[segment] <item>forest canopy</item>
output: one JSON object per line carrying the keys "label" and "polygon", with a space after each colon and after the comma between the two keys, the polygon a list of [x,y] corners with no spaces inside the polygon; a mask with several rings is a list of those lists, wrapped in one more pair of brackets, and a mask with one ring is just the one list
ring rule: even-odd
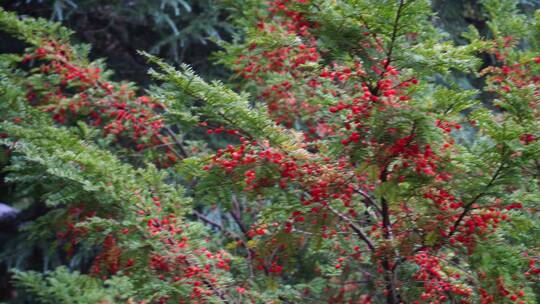
{"label": "forest canopy", "polygon": [[12,1],[0,7],[0,76],[0,243],[0,300],[9,303],[432,303],[507,303],[532,304],[540,302],[540,12],[536,1],[501,0],[459,1],[401,0],[242,0],[80,1]]}

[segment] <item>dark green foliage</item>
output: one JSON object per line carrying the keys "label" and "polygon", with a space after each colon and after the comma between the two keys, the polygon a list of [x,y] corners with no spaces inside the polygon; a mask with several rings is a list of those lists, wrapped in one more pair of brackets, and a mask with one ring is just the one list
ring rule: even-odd
{"label": "dark green foliage", "polygon": [[[540,142],[524,140],[524,135],[539,134],[538,116],[530,102],[537,100],[536,87],[512,87],[506,91],[488,77],[497,72],[496,67],[478,74],[483,62],[478,53],[493,55],[493,43],[486,36],[500,42],[512,34],[519,45],[507,54],[508,61],[525,64],[534,61],[538,44],[538,18],[520,11],[516,1],[482,1],[482,29],[469,28],[457,46],[443,32],[458,23],[440,26],[430,6],[443,7],[451,4],[426,1],[317,1],[318,5],[297,7],[320,24],[314,29],[323,55],[321,61],[300,66],[300,82],[318,75],[325,65],[348,64],[358,59],[366,63],[365,85],[377,95],[382,77],[369,70],[370,56],[380,56],[400,71],[402,79],[417,77],[421,83],[405,91],[405,106],[374,107],[365,123],[369,128],[361,135],[377,145],[356,142],[350,150],[335,133],[311,142],[304,139],[301,118],[289,128],[273,121],[268,106],[259,102],[262,84],[249,80],[233,81],[230,87],[218,81],[206,82],[184,63],[177,68],[156,56],[141,52],[152,68],[148,74],[159,84],[148,89],[148,94],[163,106],[156,111],[183,152],[169,167],[151,163],[161,152],[135,153],[109,136],[102,138],[99,128],[82,121],[61,125],[28,101],[27,87],[37,87],[57,76],[24,66],[20,55],[0,55],[0,165],[9,203],[24,213],[40,208],[41,215],[29,218],[0,254],[0,260],[13,269],[13,281],[21,295],[16,299],[52,303],[146,303],[192,301],[199,285],[210,292],[201,298],[211,303],[313,303],[338,301],[349,280],[358,285],[350,291],[351,299],[370,295],[374,303],[398,303],[387,296],[388,272],[397,277],[400,297],[410,301],[422,298],[426,282],[413,276],[423,265],[414,262],[418,253],[439,254],[441,269],[426,273],[440,275],[457,285],[470,287],[470,296],[450,295],[445,304],[464,299],[480,304],[483,289],[495,296],[495,303],[506,303],[510,300],[499,292],[501,283],[514,293],[524,291],[523,303],[536,303],[540,291],[526,273],[529,265],[525,254],[535,255],[540,247],[538,212],[538,159]],[[133,7],[92,1],[71,2],[51,1],[53,18],[75,24],[100,12],[111,19],[110,29],[129,24],[124,41],[130,41],[144,22],[150,20],[160,40],[151,48],[135,42],[135,46],[175,60],[184,60],[177,47],[188,47],[226,27],[221,21],[222,11],[211,2],[170,1],[142,2]],[[261,1],[231,1],[234,23],[243,29],[217,56],[221,63],[230,67],[252,44],[263,49],[297,45],[300,38],[280,31],[260,35],[252,26],[265,11]],[[321,220],[310,222],[313,205],[302,204],[320,182],[340,178],[341,162],[349,156],[351,174],[361,173],[372,187],[368,195],[358,191],[355,219],[338,194],[327,198],[329,206]],[[280,185],[272,182],[283,178],[279,161],[260,161],[252,168],[247,163],[230,170],[203,167],[219,158],[213,150],[224,146],[232,156],[239,141],[253,151],[275,152],[295,165],[319,166],[320,172]],[[404,160],[390,155],[386,164],[385,149],[411,134],[420,150],[429,145],[439,153],[437,160],[453,177],[436,179],[420,172],[405,171],[402,182],[387,175]],[[21,19],[0,9],[0,29],[31,46],[31,52],[50,39],[68,44],[71,32],[57,24],[31,18]],[[497,232],[473,235],[469,244],[447,244],[456,230],[442,225],[444,219],[457,227],[491,212],[492,204],[501,209],[519,201],[526,211],[502,210],[512,220],[500,223]],[[350,98],[347,84],[326,83],[336,94],[320,90],[308,102],[319,107],[325,122],[340,123],[346,114],[329,115],[326,109]],[[423,195],[444,188],[464,204],[449,217]],[[107,273],[92,270],[100,261],[88,262],[111,251],[121,268]],[[353,42],[365,40],[364,30],[379,32],[382,52],[358,48]],[[105,68],[101,61],[90,61],[87,46],[73,46],[76,65]],[[237,132],[243,139],[232,136],[210,139],[203,126]],[[460,81],[459,72],[474,80],[484,76],[488,85],[475,90]],[[84,233],[75,245],[63,235],[66,222]],[[253,191],[247,185],[248,169],[268,180]],[[296,222],[293,232],[280,229],[298,211],[309,219]],[[393,239],[385,226],[399,221],[395,228],[410,234],[410,238]],[[209,274],[193,284],[187,266],[208,270]],[[362,250],[363,257],[352,259],[342,268],[343,251]],[[438,120],[462,123],[463,127],[443,133]],[[270,85],[290,80],[286,74],[275,73],[264,79]],[[73,210],[85,205],[94,215],[73,220]],[[478,97],[480,91],[490,96],[489,105],[498,105],[497,111],[485,106]],[[169,259],[176,268],[159,267],[156,257]],[[380,223],[370,219],[376,212],[388,214]],[[191,20],[199,12],[210,12],[200,20]],[[383,266],[389,257],[395,258],[395,266]],[[457,1],[458,8],[477,6]],[[335,234],[331,239],[326,236],[327,225]],[[268,270],[277,261],[283,269]],[[222,255],[231,269],[221,266]],[[38,259],[27,253],[38,249]],[[376,202],[393,212],[381,211]]]}
{"label": "dark green foliage", "polygon": [[[228,37],[232,30],[227,20],[227,9],[217,0],[140,0],[128,2],[122,1],[87,0],[79,1],[61,0],[8,1],[0,4],[5,9],[17,11],[21,15],[41,17],[62,23],[76,31],[76,38],[92,45],[95,51],[92,56],[106,57],[109,65],[115,70],[119,79],[127,79],[147,84],[145,60],[137,55],[137,50],[146,50],[174,63],[186,62],[192,64],[206,74],[223,75],[222,71],[211,66],[206,58],[217,48],[213,41]],[[1,46],[9,51],[9,45]]]}

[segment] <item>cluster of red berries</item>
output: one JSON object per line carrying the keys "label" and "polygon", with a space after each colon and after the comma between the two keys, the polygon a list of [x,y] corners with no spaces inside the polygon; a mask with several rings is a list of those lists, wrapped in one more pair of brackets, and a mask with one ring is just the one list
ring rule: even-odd
{"label": "cluster of red berries", "polygon": [[32,72],[43,77],[39,83],[29,83],[28,87],[27,98],[30,103],[41,108],[46,112],[50,112],[55,120],[62,124],[69,124],[78,121],[83,121],[102,130],[104,135],[112,134],[114,140],[124,146],[134,147],[137,151],[160,146],[166,157],[159,157],[155,160],[159,165],[166,167],[174,163],[178,159],[170,147],[173,141],[167,136],[163,135],[164,122],[158,113],[163,110],[163,106],[147,96],[137,97],[135,91],[127,85],[110,83],[105,80],[99,67],[87,67],[84,63],[80,63],[69,45],[57,43],[53,41],[47,41],[39,48],[24,57],[23,62],[38,66]]}
{"label": "cluster of red berries", "polygon": [[[452,294],[456,296],[469,297],[472,293],[472,289],[464,284],[460,282],[461,275],[458,272],[452,273],[444,269],[440,262],[441,258],[446,259],[445,257],[439,257],[431,255],[426,252],[420,252],[414,256],[414,262],[419,268],[413,277],[418,281],[423,283],[424,287],[424,291],[420,296],[422,300],[433,304],[446,303],[449,299],[449,295]],[[460,303],[465,304],[471,302],[465,301],[461,301]]]}

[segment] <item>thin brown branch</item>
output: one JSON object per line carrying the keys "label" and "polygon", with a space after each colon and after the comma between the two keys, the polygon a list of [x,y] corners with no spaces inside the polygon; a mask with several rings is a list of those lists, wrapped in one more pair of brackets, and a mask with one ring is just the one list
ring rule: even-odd
{"label": "thin brown branch", "polygon": [[167,126],[164,128],[174,141],[176,145],[179,149],[182,156],[184,156],[181,158],[186,158],[188,157],[188,153],[185,150],[182,143],[177,137],[175,133]]}
{"label": "thin brown branch", "polygon": [[195,210],[194,209],[193,213],[197,218],[210,225],[219,229],[219,230],[223,230],[223,226],[220,224],[208,218],[208,217],[201,213]]}
{"label": "thin brown branch", "polygon": [[375,251],[375,247],[373,243],[369,237],[364,233],[360,227],[358,227],[354,221],[330,206],[327,206],[328,209],[342,220],[348,223],[352,230],[359,236],[361,240],[365,242],[368,247],[371,251]]}
{"label": "thin brown branch", "polygon": [[481,198],[486,194],[489,189],[495,182],[501,174],[505,164],[504,158],[490,180],[485,186],[483,191],[479,193],[465,206],[463,211],[458,218],[451,227],[451,231],[449,232],[448,237],[449,238],[457,232],[459,226],[468,213],[472,210],[474,204]]}

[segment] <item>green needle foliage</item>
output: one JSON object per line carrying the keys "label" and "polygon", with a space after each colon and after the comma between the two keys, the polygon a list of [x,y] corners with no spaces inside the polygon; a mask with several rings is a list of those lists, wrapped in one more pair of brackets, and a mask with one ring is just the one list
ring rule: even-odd
{"label": "green needle foliage", "polygon": [[[462,36],[469,42],[456,46],[434,22],[430,1],[313,0],[239,1],[227,1],[237,36],[214,56],[234,74],[227,83],[205,81],[187,65],[175,67],[156,56],[141,52],[151,68],[149,74],[157,83],[141,95],[133,83],[113,81],[103,62],[88,59],[89,47],[70,44],[71,32],[57,24],[0,10],[0,30],[30,45],[24,54],[0,54],[0,139],[3,183],[10,186],[9,203],[22,209],[23,216],[40,206],[40,212],[19,226],[0,257],[10,268],[18,295],[9,301],[53,303],[534,303],[540,299],[540,223],[538,219],[540,143],[538,17],[521,13],[515,0],[483,1],[489,34],[486,38],[473,28]],[[480,79],[486,84],[474,90],[461,87],[456,74]],[[40,247],[42,262],[32,262],[26,253]],[[191,4],[182,1],[169,4],[177,9],[187,9]],[[483,67],[486,56],[495,64]]]}

